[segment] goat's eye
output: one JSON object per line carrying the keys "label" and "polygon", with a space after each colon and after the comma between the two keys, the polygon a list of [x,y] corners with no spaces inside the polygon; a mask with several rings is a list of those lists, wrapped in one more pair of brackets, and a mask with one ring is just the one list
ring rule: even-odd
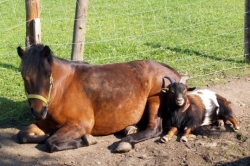
{"label": "goat's eye", "polygon": [[174,89],[170,90],[171,94],[174,94],[174,90],[172,90]]}

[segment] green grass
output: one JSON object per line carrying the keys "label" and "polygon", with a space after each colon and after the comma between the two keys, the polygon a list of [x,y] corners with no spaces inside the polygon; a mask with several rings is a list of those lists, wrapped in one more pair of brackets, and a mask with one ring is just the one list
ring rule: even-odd
{"label": "green grass", "polygon": [[[243,50],[244,6],[244,1],[232,0],[212,0],[208,1],[204,0],[195,0],[191,1],[185,0],[167,0],[163,1],[153,0],[138,0],[134,1],[130,0],[109,0],[107,1],[99,0],[89,1],[87,27],[86,43],[85,47],[84,60],[94,64],[101,64],[128,61],[138,59],[151,59],[167,63],[182,73],[187,71],[191,77],[189,84],[197,86],[203,86],[207,84],[215,84],[223,82],[226,78],[236,76],[243,76],[249,73],[249,65],[244,63]],[[25,21],[26,17],[24,0],[0,0],[0,34],[1,38],[0,43],[0,116],[0,123],[22,122],[24,124],[30,121],[30,116],[27,110],[27,105],[19,69],[20,59],[16,52],[16,47],[20,45],[24,48],[25,40]],[[73,20],[75,12],[75,1],[57,0],[42,0],[41,5],[42,42],[50,46],[56,55],[66,59],[70,59],[73,28]]]}

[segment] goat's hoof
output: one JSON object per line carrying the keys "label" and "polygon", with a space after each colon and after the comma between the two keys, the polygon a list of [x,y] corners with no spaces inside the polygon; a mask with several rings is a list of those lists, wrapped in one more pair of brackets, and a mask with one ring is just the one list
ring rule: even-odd
{"label": "goat's hoof", "polygon": [[187,142],[188,140],[186,136],[182,136],[181,138],[181,142]]}
{"label": "goat's hoof", "polygon": [[168,142],[170,140],[167,136],[163,136],[165,137],[160,138],[160,142],[163,143]]}
{"label": "goat's hoof", "polygon": [[124,129],[124,133],[126,136],[132,134],[133,134],[138,132],[138,128],[135,126],[128,126],[128,127]]}
{"label": "goat's hoof", "polygon": [[237,126],[233,129],[236,131],[238,131],[240,128],[240,126]]}
{"label": "goat's hoof", "polygon": [[128,152],[132,149],[132,145],[128,142],[120,142],[118,146],[115,151],[115,152],[119,153],[123,153]]}
{"label": "goat's hoof", "polygon": [[224,125],[224,121],[222,120],[218,120],[218,125],[219,127],[223,127]]}

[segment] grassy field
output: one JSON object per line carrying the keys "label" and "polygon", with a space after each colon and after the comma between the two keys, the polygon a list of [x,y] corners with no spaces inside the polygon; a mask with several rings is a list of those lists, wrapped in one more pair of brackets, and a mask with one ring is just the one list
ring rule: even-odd
{"label": "grassy field", "polygon": [[[191,77],[189,83],[198,86],[203,86],[207,84],[211,84],[220,83],[228,77],[243,76],[249,73],[249,65],[245,64],[243,54],[244,1],[234,0],[224,0],[220,1],[214,0],[195,0],[191,1],[185,0],[160,0],[138,0],[134,1],[130,0],[110,0],[106,1],[97,0],[89,2],[86,40],[84,60],[93,64],[101,64],[128,61],[138,59],[151,59],[167,63],[181,72],[188,72]],[[27,105],[19,69],[20,59],[16,53],[16,47],[20,45],[24,48],[25,34],[25,21],[26,17],[24,0],[0,0],[0,40],[0,120],[0,124],[21,122],[23,125],[30,121],[30,115],[27,110]],[[70,59],[75,5],[75,1],[57,0],[42,0],[41,5],[42,42],[50,46],[56,56]]]}

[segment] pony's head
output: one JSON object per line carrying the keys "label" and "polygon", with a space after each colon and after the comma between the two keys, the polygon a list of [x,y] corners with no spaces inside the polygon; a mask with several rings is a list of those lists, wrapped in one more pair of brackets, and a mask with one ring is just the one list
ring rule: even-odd
{"label": "pony's head", "polygon": [[51,50],[48,46],[38,45],[33,45],[28,48],[24,50],[20,47],[17,48],[17,52],[21,59],[21,74],[24,82],[24,86],[31,112],[33,116],[36,120],[40,120],[46,118],[50,96],[51,90],[53,85],[52,70],[53,59]]}

